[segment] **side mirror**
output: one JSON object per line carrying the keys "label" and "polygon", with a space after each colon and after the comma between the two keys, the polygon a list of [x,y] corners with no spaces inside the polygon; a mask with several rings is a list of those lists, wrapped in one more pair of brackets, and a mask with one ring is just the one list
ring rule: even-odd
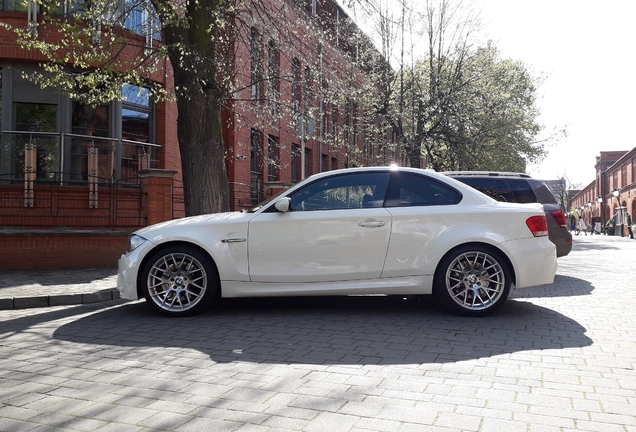
{"label": "side mirror", "polygon": [[288,197],[283,197],[275,202],[274,207],[280,212],[287,212],[290,210],[291,204],[291,199]]}

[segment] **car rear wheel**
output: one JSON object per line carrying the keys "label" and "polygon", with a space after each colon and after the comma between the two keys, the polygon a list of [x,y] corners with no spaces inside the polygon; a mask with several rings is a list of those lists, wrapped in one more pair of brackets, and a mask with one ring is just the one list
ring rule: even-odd
{"label": "car rear wheel", "polygon": [[507,262],[502,258],[501,254],[489,248],[477,245],[470,245],[455,250],[444,258],[440,263],[435,276],[434,287],[434,293],[436,297],[446,308],[455,313],[467,316],[485,316],[500,308],[509,296],[511,284],[511,277]]}
{"label": "car rear wheel", "polygon": [[148,261],[142,274],[141,282],[145,299],[152,307],[164,315],[173,316],[188,316],[197,314],[207,308],[218,293],[219,285],[218,273],[208,257],[203,253],[194,247],[185,245],[174,245],[161,250],[154,254]]}

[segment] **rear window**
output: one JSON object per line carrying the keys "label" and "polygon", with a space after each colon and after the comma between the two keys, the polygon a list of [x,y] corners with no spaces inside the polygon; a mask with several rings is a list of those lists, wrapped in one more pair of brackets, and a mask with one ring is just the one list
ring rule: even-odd
{"label": "rear window", "polygon": [[528,179],[528,181],[532,187],[539,202],[543,204],[558,204],[558,200],[546,185],[542,181],[534,179]]}
{"label": "rear window", "polygon": [[537,198],[532,188],[527,180],[508,179],[509,188],[514,197],[514,202],[519,203],[537,203]]}

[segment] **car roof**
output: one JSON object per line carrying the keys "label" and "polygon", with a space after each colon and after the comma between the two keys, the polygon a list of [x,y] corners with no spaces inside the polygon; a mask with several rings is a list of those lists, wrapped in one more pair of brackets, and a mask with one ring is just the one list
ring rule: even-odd
{"label": "car roof", "polygon": [[447,171],[442,173],[449,176],[473,176],[496,177],[501,177],[524,178],[532,178],[531,176],[525,173],[511,172],[502,172],[480,171]]}

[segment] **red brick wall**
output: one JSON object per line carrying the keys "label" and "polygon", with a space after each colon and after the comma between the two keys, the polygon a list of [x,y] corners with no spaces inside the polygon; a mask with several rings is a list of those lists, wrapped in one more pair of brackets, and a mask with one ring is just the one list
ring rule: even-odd
{"label": "red brick wall", "polygon": [[0,270],[22,270],[68,268],[86,268],[115,266],[119,257],[125,252],[127,241],[127,233],[117,232],[110,232],[106,233],[95,231],[93,232],[59,233],[51,233],[23,232],[19,233],[5,232],[0,232]]}

